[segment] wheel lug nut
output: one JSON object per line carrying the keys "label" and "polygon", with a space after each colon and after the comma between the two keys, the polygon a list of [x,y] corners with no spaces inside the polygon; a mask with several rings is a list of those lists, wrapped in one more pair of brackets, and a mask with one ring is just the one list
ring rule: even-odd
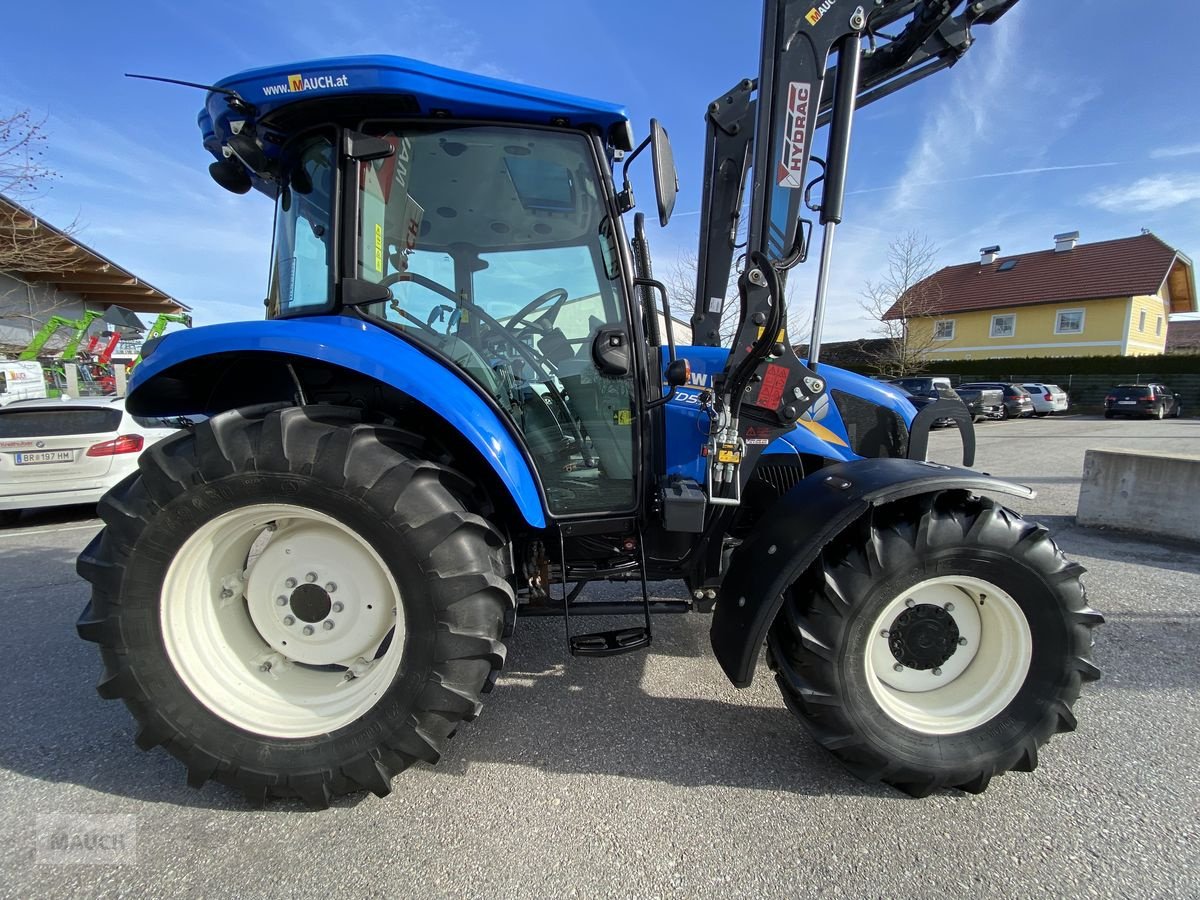
{"label": "wheel lug nut", "polygon": [[946,603],[944,608],[947,613],[950,613],[954,611],[954,607],[953,603]]}
{"label": "wheel lug nut", "polygon": [[271,671],[272,666],[270,662],[265,662],[260,665],[259,670],[265,673]]}
{"label": "wheel lug nut", "polygon": [[283,622],[284,626],[292,626],[295,622],[295,618],[289,615],[284,617]]}
{"label": "wheel lug nut", "polygon": [[220,593],[221,599],[230,599],[233,595],[233,591],[228,588],[223,588]]}
{"label": "wheel lug nut", "polygon": [[904,671],[904,666],[900,663],[897,662],[893,667],[895,672],[900,672]]}
{"label": "wheel lug nut", "polygon": [[302,631],[305,636],[309,636],[314,633],[314,629],[312,625],[305,625]]}
{"label": "wheel lug nut", "polygon": [[328,631],[333,629],[335,624],[332,620],[325,620],[322,625],[323,629]]}
{"label": "wheel lug nut", "polygon": [[317,576],[315,572],[310,572],[305,575],[305,581],[309,583],[313,583],[317,580]]}
{"label": "wheel lug nut", "polygon": [[968,642],[966,638],[964,637],[960,637],[957,643],[961,646],[965,646]]}
{"label": "wheel lug nut", "polygon": [[276,598],[276,604],[282,607],[288,605],[288,597],[281,595]]}
{"label": "wheel lug nut", "polygon": [[337,584],[334,582],[328,582],[325,586],[325,591],[328,593],[332,593],[336,592],[337,588]]}
{"label": "wheel lug nut", "polygon": [[937,667],[932,669],[932,674],[935,676],[941,676],[942,672],[941,668]]}
{"label": "wheel lug nut", "polygon": [[890,631],[886,629],[882,629],[880,633],[880,637],[885,639],[890,637]]}
{"label": "wheel lug nut", "polygon": [[285,587],[290,589],[296,587],[298,581],[294,578],[289,577],[284,581]]}
{"label": "wheel lug nut", "polygon": [[332,604],[332,611],[336,613],[341,613],[344,609],[344,604],[339,601]]}
{"label": "wheel lug nut", "polygon": [[913,608],[915,605],[915,601],[911,598],[905,599],[905,606],[908,608]]}

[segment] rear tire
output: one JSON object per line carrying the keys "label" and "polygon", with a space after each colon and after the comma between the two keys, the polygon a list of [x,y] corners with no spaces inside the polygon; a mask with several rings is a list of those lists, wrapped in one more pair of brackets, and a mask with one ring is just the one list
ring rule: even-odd
{"label": "rear tire", "polygon": [[354,409],[309,407],[229,411],[146,450],[135,473],[110,491],[99,505],[106,527],[80,556],[77,569],[93,586],[92,599],[76,626],[82,638],[99,643],[105,670],[97,690],[106,699],[122,699],[140,724],[136,743],[143,750],[162,745],[187,766],[189,784],[198,788],[210,778],[239,789],[256,806],[273,797],[299,797],[313,807],[326,807],[333,796],[364,790],[385,796],[393,776],[418,760],[434,763],[461,722],[475,717],[504,660],[503,623],[514,602],[504,538],[486,520],[465,509],[474,486],[447,467],[414,457],[405,434],[397,429],[361,423]]}
{"label": "rear tire", "polygon": [[0,527],[7,527],[16,525],[21,515],[21,510],[0,510]]}
{"label": "rear tire", "polygon": [[1037,765],[1037,750],[1056,732],[1075,729],[1073,707],[1083,682],[1100,676],[1091,661],[1092,629],[1104,619],[1088,606],[1080,576],[1082,567],[1067,560],[1043,528],[986,499],[948,491],[886,506],[828,546],[816,564],[793,585],[769,634],[769,657],[787,705],[812,731],[814,738],[864,781],[883,781],[917,797],[945,786],[980,793],[994,776],[1011,770],[1030,771]]}
{"label": "rear tire", "polygon": [[1165,418],[1165,405],[1160,403],[1157,407],[1154,413],[1154,418],[1161,420]]}

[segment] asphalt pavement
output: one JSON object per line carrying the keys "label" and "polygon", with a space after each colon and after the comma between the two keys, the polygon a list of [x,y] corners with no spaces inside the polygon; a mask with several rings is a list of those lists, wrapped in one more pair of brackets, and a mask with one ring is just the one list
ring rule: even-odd
{"label": "asphalt pavement", "polygon": [[[1080,729],[1045,746],[1036,772],[999,777],[980,797],[944,791],[922,801],[855,780],[813,742],[785,708],[765,667],[747,691],[732,689],[711,657],[706,616],[659,616],[650,652],[610,659],[570,659],[557,620],[522,620],[510,646],[509,663],[480,720],[462,729],[439,766],[414,768],[397,779],[390,798],[345,798],[323,813],[283,801],[255,811],[221,785],[187,789],[182,767],[163,751],[138,752],[129,713],[95,694],[99,657],[73,630],[87,591],[72,569],[75,556],[100,526],[90,509],[41,512],[0,533],[0,580],[9,676],[0,683],[0,897],[87,895],[403,897],[889,897],[1196,896],[1200,881],[1200,785],[1198,743],[1200,547],[1081,529],[1072,524],[1084,449],[1091,446],[1190,451],[1200,444],[1200,420],[1130,422],[1068,417],[980,425],[978,468],[1031,484],[1041,495],[1017,507],[1051,526],[1063,548],[1087,567],[1088,594],[1109,620],[1097,633],[1096,659],[1105,674],[1076,705]],[[52,832],[103,814],[116,844],[62,847]],[[953,462],[956,432],[939,430],[932,441],[934,458]],[[657,598],[683,598],[682,585],[656,585]],[[595,587],[619,596],[627,587]],[[106,853],[127,861],[102,864]]]}

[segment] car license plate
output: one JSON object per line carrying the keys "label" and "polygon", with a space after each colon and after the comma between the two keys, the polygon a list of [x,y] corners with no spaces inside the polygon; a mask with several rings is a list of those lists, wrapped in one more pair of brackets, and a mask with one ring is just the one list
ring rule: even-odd
{"label": "car license plate", "polygon": [[16,453],[16,465],[24,465],[50,463],[70,462],[74,461],[74,451],[70,450],[28,452]]}
{"label": "car license plate", "polygon": [[1124,405],[1135,405],[1137,401],[1135,400],[1119,400],[1117,404]]}

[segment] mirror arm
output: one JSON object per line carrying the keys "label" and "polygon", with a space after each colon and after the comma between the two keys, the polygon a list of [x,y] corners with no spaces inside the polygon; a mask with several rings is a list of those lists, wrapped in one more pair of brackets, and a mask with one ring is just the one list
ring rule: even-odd
{"label": "mirror arm", "polygon": [[651,142],[651,137],[647,136],[625,160],[622,167],[622,189],[617,195],[618,212],[622,214],[634,208],[636,204],[628,174],[630,166],[634,160]]}

